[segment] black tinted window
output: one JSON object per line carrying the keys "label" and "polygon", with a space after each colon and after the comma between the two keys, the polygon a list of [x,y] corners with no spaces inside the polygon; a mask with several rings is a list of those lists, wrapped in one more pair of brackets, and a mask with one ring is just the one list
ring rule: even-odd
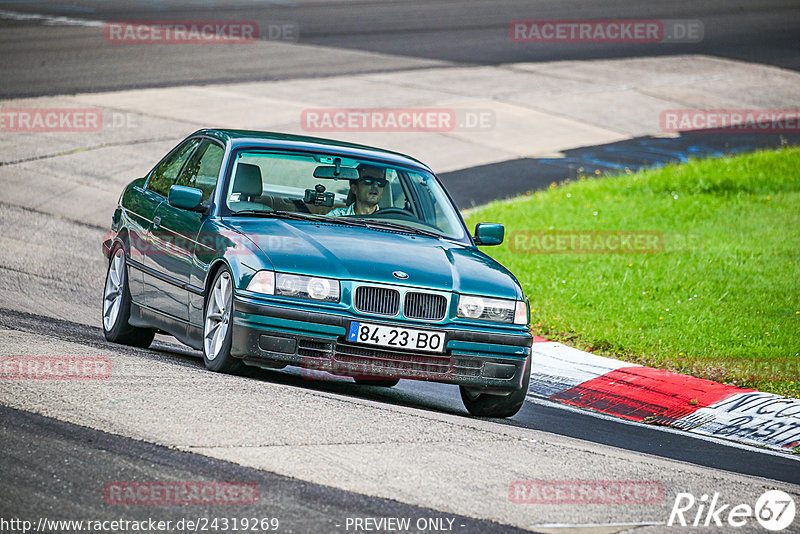
{"label": "black tinted window", "polygon": [[186,161],[199,142],[199,139],[190,139],[182,144],[169,155],[159,164],[150,177],[147,188],[164,196],[168,196],[169,188],[173,185],[177,183],[178,174]]}
{"label": "black tinted window", "polygon": [[203,196],[202,201],[206,202],[210,197],[213,192],[216,185],[221,167],[224,154],[224,149],[220,146],[208,140],[203,140],[195,152],[190,161],[185,167],[176,184],[197,188],[203,190]]}

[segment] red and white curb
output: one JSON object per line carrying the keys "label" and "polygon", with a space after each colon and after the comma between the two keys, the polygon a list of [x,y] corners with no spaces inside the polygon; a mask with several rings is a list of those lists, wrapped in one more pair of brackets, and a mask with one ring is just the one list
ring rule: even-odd
{"label": "red and white curb", "polygon": [[651,368],[599,356],[534,336],[531,380],[527,394],[637,422],[673,427],[694,433],[787,452],[800,445],[800,399],[788,399],[778,395],[734,387],[699,378]]}

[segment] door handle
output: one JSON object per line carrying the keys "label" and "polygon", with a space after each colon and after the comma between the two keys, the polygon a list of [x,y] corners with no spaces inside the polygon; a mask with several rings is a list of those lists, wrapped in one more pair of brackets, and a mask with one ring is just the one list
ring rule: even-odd
{"label": "door handle", "polygon": [[161,217],[160,216],[156,216],[153,221],[153,228],[156,229],[157,229],[161,221]]}

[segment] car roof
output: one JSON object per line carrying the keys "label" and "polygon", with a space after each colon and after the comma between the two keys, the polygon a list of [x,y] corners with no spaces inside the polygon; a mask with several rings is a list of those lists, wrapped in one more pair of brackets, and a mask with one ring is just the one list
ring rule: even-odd
{"label": "car roof", "polygon": [[192,134],[209,136],[229,145],[234,149],[242,147],[261,147],[295,149],[305,151],[334,152],[342,155],[360,158],[380,160],[402,166],[419,168],[432,172],[430,168],[415,158],[399,153],[368,146],[329,139],[273,132],[227,129],[203,129]]}

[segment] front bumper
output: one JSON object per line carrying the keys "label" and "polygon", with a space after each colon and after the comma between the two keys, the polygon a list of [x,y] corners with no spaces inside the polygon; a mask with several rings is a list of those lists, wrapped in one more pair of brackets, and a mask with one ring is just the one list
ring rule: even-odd
{"label": "front bumper", "polygon": [[[300,367],[314,371],[323,371],[338,375],[369,379],[415,379],[457,384],[489,391],[506,392],[521,389],[532,340],[531,335],[525,332],[511,333],[492,333],[466,329],[434,326],[433,329],[446,332],[446,349],[444,353],[423,353],[349,342],[345,339],[351,321],[364,319],[333,313],[314,312],[254,303],[234,298],[232,356],[243,359],[249,363],[267,366],[276,362]],[[390,324],[377,318],[369,318],[368,322]],[[403,324],[398,326],[428,328],[421,325]]]}

